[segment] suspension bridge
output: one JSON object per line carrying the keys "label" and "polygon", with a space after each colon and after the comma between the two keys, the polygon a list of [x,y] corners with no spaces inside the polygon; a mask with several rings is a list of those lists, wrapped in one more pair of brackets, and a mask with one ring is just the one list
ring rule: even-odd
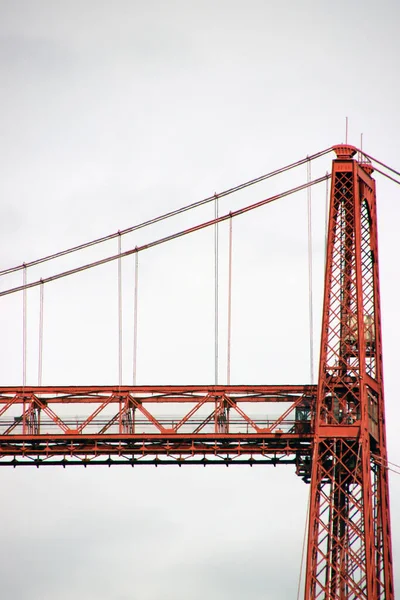
{"label": "suspension bridge", "polygon": [[[21,360],[20,385],[0,386],[0,466],[17,467],[128,465],[293,465],[296,474],[310,485],[307,554],[305,574],[305,599],[394,599],[393,568],[390,524],[383,382],[376,202],[374,171],[400,184],[400,173],[377,159],[349,145],[341,144],[314,154],[262,176],[160,216],[97,239],[1,271],[1,302],[11,297],[21,306]],[[308,310],[310,377],[305,385],[240,385],[231,383],[232,320],[234,227],[243,215],[302,192],[307,194],[308,228]],[[162,252],[165,245],[200,234],[204,229],[213,232],[213,346],[214,380],[207,385],[141,385],[138,380],[141,256],[151,250]],[[110,264],[117,265],[111,280],[102,286],[115,285],[117,293],[118,366],[114,385],[43,385],[43,375],[49,290],[58,281],[68,279],[72,287],[75,276],[103,269]],[[326,190],[325,245],[325,279],[319,364],[315,370],[311,190],[320,186]],[[233,210],[224,211],[221,199],[302,167],[307,168],[307,181]],[[131,346],[132,365],[129,385],[124,374],[124,345],[126,305],[124,268],[131,256],[129,311],[132,318]],[[156,226],[172,223],[177,216],[195,212],[208,204],[214,209],[213,218],[151,237]],[[28,334],[33,302],[37,313],[35,343],[36,380],[33,386],[29,372],[32,341]],[[332,170],[312,179],[310,166],[333,153]],[[93,249],[110,247],[110,243],[117,243],[117,250],[82,263],[78,257]],[[225,305],[224,384],[221,380],[221,302]],[[148,242],[123,247],[123,240],[145,230]],[[224,273],[221,268],[221,226],[225,224]],[[72,256],[76,264],[57,268]],[[156,301],[163,303],[163,293],[159,293]],[[36,277],[40,269],[46,269],[45,275]],[[221,277],[225,282],[222,297]]]}

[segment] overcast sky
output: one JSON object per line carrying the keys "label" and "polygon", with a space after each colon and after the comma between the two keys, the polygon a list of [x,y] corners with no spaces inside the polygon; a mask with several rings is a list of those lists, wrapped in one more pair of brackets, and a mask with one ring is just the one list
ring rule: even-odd
{"label": "overcast sky", "polygon": [[[400,55],[399,8],[397,0],[338,2],[298,1],[87,1],[0,0],[0,164],[0,270],[117,230],[205,197],[345,140],[345,117],[349,116],[349,142],[358,146],[363,132],[365,151],[400,169],[398,60]],[[296,598],[308,489],[291,468],[145,468],[2,470],[0,573],[2,596],[14,600],[70,600],[201,600],[276,600]],[[309,383],[306,193],[234,221],[232,383]],[[213,235],[208,231],[140,255],[138,384],[214,383],[213,312]],[[117,384],[117,271],[114,265],[45,287],[43,384]],[[385,379],[389,459],[400,465],[399,417],[397,385],[400,328],[398,316],[399,273],[398,226],[400,219],[399,188],[377,175]],[[21,296],[2,298],[0,305],[0,385],[22,384]],[[317,353],[323,280],[325,184],[313,191],[315,343]],[[124,308],[123,383],[132,382],[132,336],[133,258],[123,266]],[[224,213],[305,181],[306,169],[220,201]],[[214,215],[210,206],[122,241],[125,250]],[[38,293],[32,290],[28,300],[28,383],[37,384]],[[226,382],[226,287],[227,227],[221,227],[221,316],[220,382]],[[30,281],[118,249],[115,240],[105,248],[29,271]],[[391,475],[391,492],[395,573],[400,566],[400,476]],[[312,166],[315,177],[330,169],[328,158]],[[21,283],[20,276],[1,280],[2,288]]]}

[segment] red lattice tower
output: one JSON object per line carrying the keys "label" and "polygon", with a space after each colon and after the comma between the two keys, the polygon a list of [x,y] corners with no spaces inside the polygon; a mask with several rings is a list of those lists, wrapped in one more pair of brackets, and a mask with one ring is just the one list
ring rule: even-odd
{"label": "red lattice tower", "polygon": [[393,583],[385,425],[381,341],[381,326],[375,181],[371,178],[372,166],[352,160],[356,150],[352,146],[343,145],[335,147],[337,158],[333,163],[319,376],[314,432],[305,599],[392,599],[394,595]]}

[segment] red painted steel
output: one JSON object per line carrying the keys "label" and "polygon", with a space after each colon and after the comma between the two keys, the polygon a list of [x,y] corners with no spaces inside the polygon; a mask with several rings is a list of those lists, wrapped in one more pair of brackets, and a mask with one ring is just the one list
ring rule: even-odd
{"label": "red painted steel", "polygon": [[316,400],[316,386],[136,386],[132,387],[70,387],[0,388],[0,466],[72,464],[169,464],[294,463],[300,475],[310,462],[312,440],[311,419]]}
{"label": "red painted steel", "polygon": [[337,158],[333,163],[319,375],[318,386],[263,386],[5,387],[0,388],[0,466],[92,465],[189,464],[294,464],[298,475],[311,484],[305,600],[342,600],[347,599],[392,600],[394,595],[385,430],[375,184],[371,165],[354,160],[356,149],[346,144],[335,147]]}
{"label": "red painted steel", "polygon": [[[353,160],[356,149],[346,144],[335,148],[337,159],[333,163],[319,377],[315,418],[313,425],[314,436],[305,599],[392,599],[394,595],[390,527],[383,386],[375,181],[371,178],[372,167]],[[350,437],[346,432],[349,426],[356,429],[356,436]]]}

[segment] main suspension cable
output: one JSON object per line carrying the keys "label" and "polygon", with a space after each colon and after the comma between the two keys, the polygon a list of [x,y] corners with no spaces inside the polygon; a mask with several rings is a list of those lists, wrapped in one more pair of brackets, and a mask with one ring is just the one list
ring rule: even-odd
{"label": "main suspension cable", "polygon": [[[58,258],[77,251],[82,250],[87,248],[133,232],[204,205],[215,200],[215,194],[202,200],[193,203],[130,227],[76,246],[55,253],[8,269],[0,270],[0,276],[12,273],[21,270],[24,266],[29,267],[35,266]],[[323,156],[331,152],[333,148],[328,148],[310,156],[258,177],[228,189],[217,194],[219,198],[224,197],[283,173],[304,164],[309,160],[314,160]]]}
{"label": "main suspension cable", "polygon": [[387,178],[392,181],[400,185],[400,181],[396,179],[390,175],[379,169],[374,165],[373,167],[374,171],[378,172],[379,173]]}
{"label": "main suspension cable", "polygon": [[150,249],[165,243],[204,229],[227,220],[231,218],[239,216],[277,200],[303,190],[310,186],[316,185],[330,178],[332,175],[325,175],[307,183],[303,184],[291,189],[242,208],[219,217],[192,227],[182,230],[141,246],[137,246],[120,254],[112,255],[84,265],[38,280],[16,287],[7,289],[0,292],[0,297],[38,286],[42,283],[48,283],[114,261],[121,257],[123,258],[142,251]]}
{"label": "main suspension cable", "polygon": [[368,154],[361,150],[358,151],[361,152],[363,156],[367,157],[370,160],[377,163],[378,164],[383,167],[395,174],[399,176],[400,176],[400,172],[396,170],[382,162]]}

